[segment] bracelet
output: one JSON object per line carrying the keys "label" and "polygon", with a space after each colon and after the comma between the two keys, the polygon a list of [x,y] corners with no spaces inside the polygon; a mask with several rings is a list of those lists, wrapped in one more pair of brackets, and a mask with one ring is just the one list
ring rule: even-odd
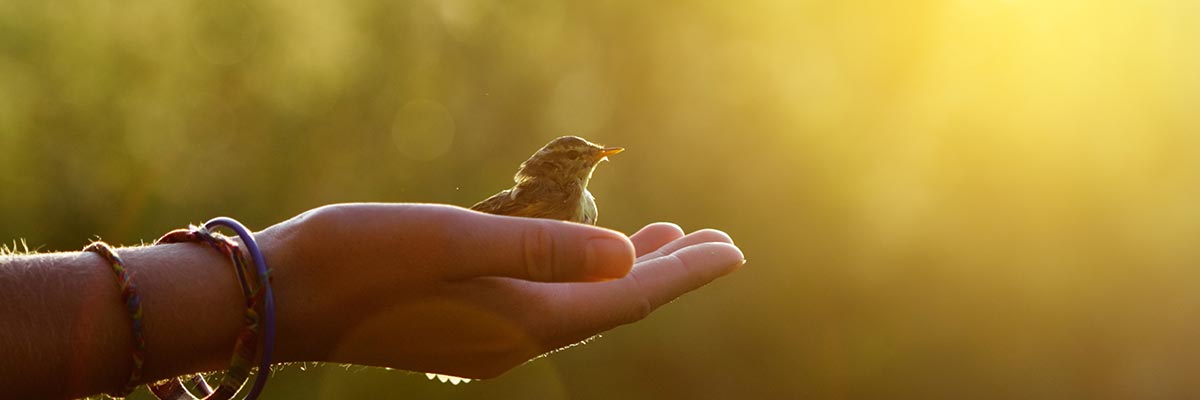
{"label": "bracelet", "polygon": [[[206,400],[226,400],[233,397],[248,380],[252,361],[258,355],[258,373],[245,399],[252,400],[259,396],[269,376],[271,360],[274,346],[275,316],[273,293],[270,284],[269,270],[257,244],[247,229],[235,220],[225,217],[219,217],[208,221],[203,227],[191,226],[185,230],[175,230],[158,239],[154,244],[190,242],[205,243],[229,257],[234,266],[243,294],[246,298],[245,323],[236,340],[230,366],[216,390],[212,389],[200,375],[192,375],[191,381]],[[197,400],[178,378],[149,385],[151,392],[161,400]],[[222,226],[232,229],[243,242],[254,266],[254,270],[247,268],[245,256],[236,242],[211,230]]]}
{"label": "bracelet", "polygon": [[120,285],[122,299],[129,314],[132,326],[133,348],[131,353],[132,367],[127,381],[120,393],[114,394],[114,397],[124,397],[131,393],[136,387],[141,378],[146,349],[146,343],[143,331],[143,314],[139,296],[123,261],[109,245],[101,241],[96,241],[84,247],[83,251],[96,253],[110,263]]}
{"label": "bracelet", "polygon": [[218,217],[209,221],[204,225],[208,230],[223,226],[233,230],[245,244],[254,264],[257,277],[256,297],[261,294],[263,307],[263,334],[262,347],[259,357],[258,373],[250,391],[247,395],[246,400],[253,400],[257,398],[263,389],[270,374],[270,368],[275,341],[275,313],[273,292],[270,283],[269,271],[264,258],[253,236],[240,222],[228,217]]}

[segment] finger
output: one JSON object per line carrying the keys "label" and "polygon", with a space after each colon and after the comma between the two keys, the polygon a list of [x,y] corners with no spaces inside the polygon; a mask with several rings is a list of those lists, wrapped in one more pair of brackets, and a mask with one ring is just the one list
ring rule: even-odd
{"label": "finger", "polygon": [[552,282],[590,281],[619,278],[627,274],[631,268],[635,257],[634,248],[629,239],[619,232],[592,226],[545,219],[499,216],[464,210],[451,225],[444,240],[449,243],[446,254],[456,267],[446,271],[449,279],[461,279],[485,276],[501,276],[535,281]]}
{"label": "finger", "polygon": [[560,285],[535,285],[537,290],[548,291],[540,296],[554,300],[544,306],[549,308],[546,312],[555,318],[543,318],[546,323],[557,325],[544,327],[541,331],[553,336],[545,339],[552,345],[561,346],[576,342],[617,326],[643,319],[652,311],[678,297],[737,269],[744,263],[743,253],[736,246],[726,243],[703,243],[678,250],[669,255],[640,263],[624,278],[607,282],[579,283]]}
{"label": "finger", "polygon": [[729,235],[719,230],[711,229],[702,229],[666,244],[655,250],[645,254],[639,254],[637,261],[643,261],[668,255],[681,249],[701,243],[714,242],[733,244],[733,242]]}
{"label": "finger", "polygon": [[669,242],[676,240],[684,236],[683,230],[676,224],[665,222],[658,222],[646,226],[629,237],[635,247],[637,256],[641,256],[645,254],[658,249]]}

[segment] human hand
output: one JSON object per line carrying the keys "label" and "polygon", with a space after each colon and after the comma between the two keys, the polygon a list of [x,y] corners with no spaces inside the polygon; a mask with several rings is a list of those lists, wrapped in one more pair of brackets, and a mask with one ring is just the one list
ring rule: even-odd
{"label": "human hand", "polygon": [[581,341],[609,329],[645,318],[652,310],[741,266],[745,258],[729,237],[718,230],[701,230],[685,236],[676,224],[653,223],[628,238],[618,232],[592,226],[551,220],[496,216],[450,206],[422,204],[340,204],[315,209],[256,234],[272,268],[279,316],[278,361],[327,361],[379,366],[476,378],[494,377],[538,355]]}

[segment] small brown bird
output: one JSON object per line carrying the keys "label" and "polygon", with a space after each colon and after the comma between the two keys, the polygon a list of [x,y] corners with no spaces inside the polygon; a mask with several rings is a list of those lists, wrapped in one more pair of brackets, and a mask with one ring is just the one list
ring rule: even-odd
{"label": "small brown bird", "polygon": [[590,224],[596,224],[598,213],[594,198],[586,188],[597,165],[609,156],[622,152],[624,148],[598,145],[576,136],[562,136],[551,141],[521,164],[514,178],[516,185],[472,206],[472,210],[502,215],[555,219]]}

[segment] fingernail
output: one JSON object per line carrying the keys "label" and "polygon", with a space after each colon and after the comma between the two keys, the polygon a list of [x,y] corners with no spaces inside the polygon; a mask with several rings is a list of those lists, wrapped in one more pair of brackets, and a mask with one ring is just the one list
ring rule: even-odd
{"label": "fingernail", "polygon": [[631,268],[634,259],[632,246],[629,242],[606,237],[596,237],[588,240],[585,252],[585,267],[588,275],[597,278],[619,278],[628,273]]}

